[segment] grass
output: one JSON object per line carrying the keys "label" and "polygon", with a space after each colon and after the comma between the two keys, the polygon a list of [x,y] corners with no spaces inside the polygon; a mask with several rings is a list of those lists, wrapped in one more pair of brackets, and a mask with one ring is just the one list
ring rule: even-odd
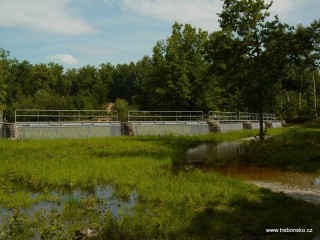
{"label": "grass", "polygon": [[254,165],[258,166],[269,167],[292,171],[305,172],[313,172],[320,173],[320,133],[318,129],[302,128],[292,128],[282,134],[276,136],[268,141],[261,143],[252,143],[247,150],[246,154],[244,157],[242,164],[252,166]]}
{"label": "grass", "polygon": [[[95,208],[97,201],[92,196],[76,201],[70,199],[59,213],[53,212],[50,218],[43,222],[39,213],[39,219],[31,220],[22,213],[18,214],[22,221],[11,220],[12,224],[0,226],[0,236],[10,236],[14,239],[27,239],[33,233],[28,230],[21,231],[21,226],[25,229],[35,228],[42,239],[70,239],[76,230],[82,227],[91,226],[99,230],[101,239],[298,239],[311,239],[320,233],[320,207],[290,198],[284,195],[267,191],[233,178],[227,177],[211,172],[204,173],[185,164],[185,153],[187,149],[204,142],[218,142],[252,136],[258,132],[243,131],[233,133],[186,137],[167,136],[163,137],[125,137],[101,139],[66,140],[30,140],[20,141],[0,140],[0,207],[5,208],[17,208],[21,206],[30,206],[34,203],[54,198],[49,194],[51,190],[67,191],[78,188],[90,189],[98,185],[109,185],[115,188],[114,196],[126,200],[134,190],[137,194],[138,198],[133,210],[133,215],[123,214],[121,218],[116,218],[108,211],[101,215]],[[305,234],[266,234],[265,228],[280,228],[313,228],[315,233]],[[35,197],[31,194],[35,192],[41,193]]]}

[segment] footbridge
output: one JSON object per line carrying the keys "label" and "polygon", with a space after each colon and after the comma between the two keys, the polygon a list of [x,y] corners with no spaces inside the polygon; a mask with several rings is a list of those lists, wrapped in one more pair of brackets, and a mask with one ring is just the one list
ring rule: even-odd
{"label": "footbridge", "polygon": [[[13,123],[9,123],[3,122],[3,115],[0,111],[0,137],[15,139],[46,139],[69,138],[108,137],[114,137],[124,135],[132,136],[155,135],[198,135],[217,132],[237,131],[245,129],[259,129],[258,113],[210,111],[206,116],[202,111],[129,111],[127,115],[127,122],[119,122],[117,111],[91,110],[50,110],[28,109],[16,109]],[[263,114],[264,128],[276,128],[282,126],[282,122],[276,118],[275,114]]]}

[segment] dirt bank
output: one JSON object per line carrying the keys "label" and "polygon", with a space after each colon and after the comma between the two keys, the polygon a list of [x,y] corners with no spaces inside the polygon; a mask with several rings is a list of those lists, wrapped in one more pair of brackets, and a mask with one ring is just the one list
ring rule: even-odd
{"label": "dirt bank", "polygon": [[249,183],[251,183],[260,187],[270,189],[271,191],[278,192],[282,192],[294,198],[299,199],[315,204],[320,205],[320,189],[312,188],[306,189],[302,189],[298,187],[295,187],[282,184],[278,183],[274,183],[257,181],[249,181]]}

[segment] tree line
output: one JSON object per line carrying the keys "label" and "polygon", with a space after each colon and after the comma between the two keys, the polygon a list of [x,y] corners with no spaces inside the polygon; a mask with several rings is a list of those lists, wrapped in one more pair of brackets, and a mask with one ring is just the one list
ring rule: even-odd
{"label": "tree line", "polygon": [[103,63],[98,66],[87,65],[76,69],[64,69],[62,65],[55,63],[32,64],[25,60],[21,61],[10,57],[10,51],[0,48],[0,108],[8,121],[12,121],[15,109],[105,109],[107,102],[115,102],[115,108],[124,111],[129,109],[142,110],[201,110],[205,112],[212,110],[229,111],[266,112],[276,113],[286,119],[311,119],[317,115],[316,99],[320,94],[320,77],[319,73],[320,47],[320,20],[316,20],[309,26],[298,25],[294,27],[280,21],[278,17],[270,18],[268,11],[272,3],[267,4],[262,0],[225,0],[219,18],[221,30],[210,33],[187,24],[173,23],[171,36],[156,43],[151,56],[146,56],[134,63],[113,65],[109,63]]}

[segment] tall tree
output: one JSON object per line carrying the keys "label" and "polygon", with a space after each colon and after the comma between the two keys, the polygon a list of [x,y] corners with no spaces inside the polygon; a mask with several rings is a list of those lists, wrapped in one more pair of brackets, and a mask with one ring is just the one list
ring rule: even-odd
{"label": "tall tree", "polygon": [[0,111],[3,111],[5,108],[5,101],[7,93],[7,87],[6,83],[7,83],[9,71],[8,70],[9,66],[8,59],[10,52],[0,48]]}
{"label": "tall tree", "polygon": [[271,7],[272,3],[267,4],[262,0],[224,0],[223,9],[219,16],[220,25],[225,34],[229,34],[234,40],[238,42],[237,52],[238,56],[234,55],[232,57],[237,59],[239,68],[235,70],[242,72],[243,87],[246,91],[246,95],[249,101],[258,105],[254,107],[258,110],[259,114],[260,130],[259,134],[261,141],[264,137],[263,124],[263,115],[265,100],[269,99],[273,96],[274,86],[277,80],[277,74],[286,62],[285,40],[286,36],[287,25],[281,23],[277,17],[271,22],[266,22],[269,15],[268,9]]}
{"label": "tall tree", "polygon": [[110,88],[113,80],[113,76],[114,66],[109,63],[105,63],[101,64],[99,69],[98,70],[99,81],[98,82],[94,87],[94,90],[97,95],[99,99],[99,103],[100,103],[104,104],[106,101],[110,101]]}
{"label": "tall tree", "polygon": [[152,110],[151,106],[150,105],[150,97],[148,84],[150,81],[151,74],[153,67],[151,58],[148,56],[144,56],[143,58],[136,63],[136,76],[135,80],[134,85],[135,92],[132,98],[132,102],[136,105],[140,105],[140,108],[144,110]]}
{"label": "tall tree", "polygon": [[158,108],[168,110],[189,110],[203,107],[204,105],[203,95],[205,83],[204,78],[207,66],[204,58],[205,44],[206,43],[208,34],[200,29],[198,30],[189,24],[184,24],[174,23],[172,27],[172,35],[165,40],[167,41],[159,41],[153,49],[153,58],[152,56],[153,71],[151,74],[151,86],[154,94],[153,101]]}
{"label": "tall tree", "polygon": [[110,94],[109,94],[112,101],[114,101],[118,98],[123,99],[130,103],[132,103],[132,98],[135,94],[136,89],[135,88],[136,74],[136,70],[135,63],[131,62],[130,64],[118,64],[114,70],[113,73],[113,81],[110,86]]}

